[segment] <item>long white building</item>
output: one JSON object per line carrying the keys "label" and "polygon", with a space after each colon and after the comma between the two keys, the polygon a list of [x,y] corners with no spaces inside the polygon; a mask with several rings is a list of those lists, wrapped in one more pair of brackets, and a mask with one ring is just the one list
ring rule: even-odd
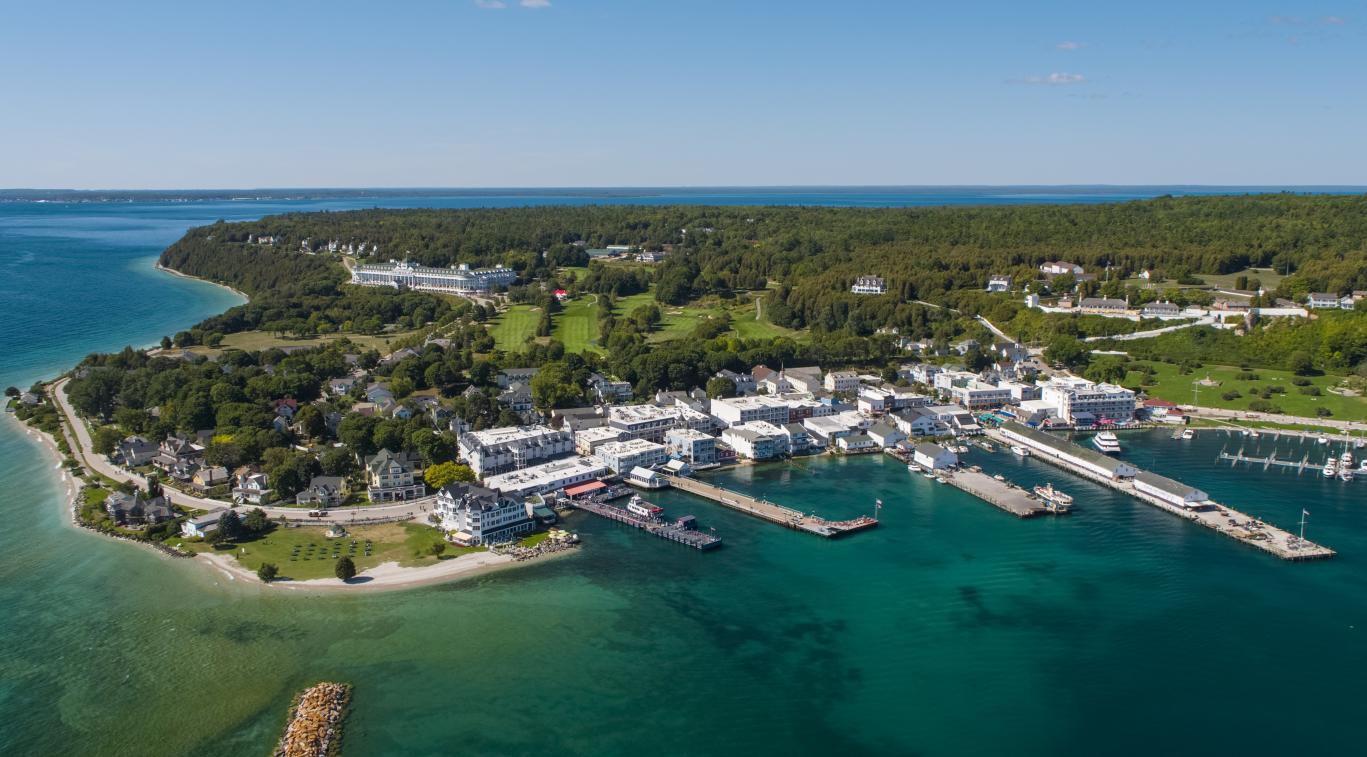
{"label": "long white building", "polygon": [[514,270],[503,266],[481,269],[472,269],[466,264],[442,268],[415,265],[408,262],[392,260],[388,263],[356,265],[352,270],[351,283],[364,286],[384,286],[425,291],[464,294],[486,292],[498,287],[510,285],[518,277]]}
{"label": "long white building", "polygon": [[489,477],[484,482],[486,487],[512,497],[524,497],[556,491],[572,485],[587,482],[609,474],[609,469],[595,457],[576,457],[543,464]]}
{"label": "long white building", "polygon": [[625,473],[637,467],[650,468],[663,464],[667,459],[666,446],[643,439],[632,439],[624,441],[610,442],[600,445],[594,455],[615,473]]}
{"label": "long white building", "polygon": [[660,407],[656,405],[645,404],[641,405],[620,405],[609,408],[607,426],[622,432],[626,439],[643,439],[654,442],[662,442],[670,428],[691,428],[697,430],[709,430],[712,425],[711,418],[706,414],[683,405]]}
{"label": "long white building", "polygon": [[442,527],[455,541],[468,546],[481,545],[506,541],[533,530],[534,523],[522,501],[476,485],[463,483],[452,483],[438,491],[434,512],[440,517]]}
{"label": "long white building", "polygon": [[1117,422],[1126,422],[1133,419],[1136,403],[1135,392],[1122,387],[1109,384],[1097,384],[1082,378],[1056,376],[1042,386],[1041,399],[1056,408],[1058,417],[1071,424],[1084,425],[1105,419]]}
{"label": "long white building", "polygon": [[511,426],[464,433],[460,436],[458,445],[461,457],[467,462],[478,477],[526,466],[575,453],[575,440],[573,434],[566,430],[559,430],[544,426]]}

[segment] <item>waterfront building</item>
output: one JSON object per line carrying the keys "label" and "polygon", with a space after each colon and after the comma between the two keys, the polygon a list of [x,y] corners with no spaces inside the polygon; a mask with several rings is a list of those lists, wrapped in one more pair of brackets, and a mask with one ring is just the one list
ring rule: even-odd
{"label": "waterfront building", "polygon": [[574,451],[580,455],[587,456],[595,454],[599,447],[606,443],[622,441],[625,437],[625,432],[619,429],[605,426],[598,426],[584,429],[574,432]]}
{"label": "waterfront building", "polygon": [[636,467],[650,468],[664,463],[668,456],[664,445],[643,439],[628,439],[624,441],[608,442],[599,446],[594,456],[615,473],[624,473]]}
{"label": "waterfront building", "polygon": [[204,538],[213,532],[217,530],[219,520],[222,515],[221,512],[213,511],[196,516],[189,517],[181,523],[180,534],[187,538]]}
{"label": "waterfront building", "polygon": [[910,437],[936,436],[948,434],[950,430],[947,424],[940,420],[938,415],[925,406],[907,408],[890,416],[895,426]]}
{"label": "waterfront building", "polygon": [[840,437],[853,433],[858,427],[837,416],[810,417],[802,421],[803,426],[809,434],[812,440],[828,447],[833,445]]}
{"label": "waterfront building", "polygon": [[503,266],[481,269],[472,269],[465,263],[445,268],[423,266],[404,261],[392,260],[384,264],[357,264],[353,269],[350,283],[363,286],[380,286],[443,293],[466,294],[482,293],[506,287],[517,279],[515,270]]}
{"label": "waterfront building", "polygon": [[840,451],[845,453],[856,452],[861,452],[878,448],[879,444],[865,432],[861,431],[839,437],[836,441],[836,448]]}
{"label": "waterfront building", "polygon": [[444,487],[437,493],[434,511],[441,520],[441,527],[453,541],[466,546],[474,546],[509,541],[522,534],[531,532],[535,525],[528,508],[521,499],[501,494],[493,490],[468,483],[452,483]]}
{"label": "waterfront building", "polygon": [[958,459],[955,453],[938,444],[928,443],[922,443],[915,446],[913,454],[913,462],[927,469],[936,470],[951,468],[958,465]]}
{"label": "waterfront building", "polygon": [[999,428],[1011,442],[1025,447],[1035,454],[1053,458],[1082,469],[1087,472],[1113,480],[1133,478],[1139,472],[1132,464],[1073,443],[1065,439],[1028,427],[1016,422],[1006,422]]}
{"label": "waterfront building", "polygon": [[394,454],[387,449],[382,449],[378,454],[366,460],[366,472],[369,498],[373,502],[405,501],[425,495],[425,485],[419,480],[415,480],[414,466],[402,456]]}
{"label": "waterfront building", "polygon": [[813,440],[805,427],[800,423],[788,423],[780,428],[786,437],[790,455],[803,454],[810,451],[813,446]]}
{"label": "waterfront building", "polygon": [[1134,391],[1110,384],[1097,384],[1081,378],[1069,376],[1055,376],[1042,386],[1041,398],[1057,408],[1057,416],[1067,423],[1075,425],[1090,425],[1099,421],[1126,422],[1133,420],[1136,400]]}
{"label": "waterfront building", "polygon": [[1209,500],[1209,496],[1203,491],[1169,478],[1147,471],[1139,471],[1134,475],[1133,485],[1136,490],[1159,498],[1168,503],[1187,508],[1198,508]]}
{"label": "waterfront building", "polygon": [[462,434],[459,438],[458,446],[461,458],[467,463],[479,478],[575,453],[576,440],[570,431],[541,425],[501,427]]}
{"label": "waterfront building", "polygon": [[891,448],[896,446],[907,439],[907,434],[886,420],[881,420],[869,427],[866,432],[873,441],[883,448]]}
{"label": "waterfront building", "polygon": [[578,484],[595,480],[610,473],[609,469],[596,457],[574,457],[541,464],[505,473],[490,476],[484,479],[485,486],[510,496],[523,498],[538,494],[545,494]]}
{"label": "waterfront building", "polygon": [[667,453],[695,466],[715,463],[717,458],[716,451],[716,438],[699,430],[683,428],[685,429],[671,429],[666,434],[666,445]]}
{"label": "waterfront building", "polygon": [[881,277],[869,275],[869,276],[859,276],[851,288],[851,292],[857,294],[883,294],[887,292],[887,288],[885,280]]}
{"label": "waterfront building", "polygon": [[138,528],[162,522],[176,516],[163,496],[148,498],[140,491],[134,491],[131,495],[116,491],[109,494],[104,503],[105,510],[116,524],[123,527]]}
{"label": "waterfront building", "polygon": [[777,425],[764,421],[752,421],[725,429],[722,433],[721,440],[730,447],[741,457],[754,460],[765,460],[780,456],[788,453],[787,436]]}

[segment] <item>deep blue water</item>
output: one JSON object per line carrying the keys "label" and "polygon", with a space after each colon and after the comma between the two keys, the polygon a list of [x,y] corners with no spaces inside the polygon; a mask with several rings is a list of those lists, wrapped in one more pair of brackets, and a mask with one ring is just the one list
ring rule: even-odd
{"label": "deep blue water", "polygon": [[[1049,479],[1078,497],[1075,516],[1020,521],[951,488],[932,484],[885,458],[815,459],[723,473],[726,484],[831,517],[869,512],[874,498],[886,501],[879,529],[833,543],[782,529],[673,492],[655,497],[673,514],[693,513],[727,539],[723,550],[702,555],[581,514],[569,520],[587,544],[573,557],[449,585],[399,593],[309,599],[227,584],[205,572],[66,526],[62,483],[47,456],[9,420],[0,432],[0,754],[238,755],[267,753],[292,692],[321,677],[351,681],[358,687],[346,754],[810,755],[1108,754],[1145,755],[1353,753],[1367,736],[1361,685],[1367,674],[1367,479],[1350,483],[1215,464],[1220,436],[1176,443],[1161,432],[1123,436],[1127,456],[1283,526],[1292,526],[1303,508],[1312,512],[1308,536],[1341,550],[1332,562],[1291,566],[1033,460],[975,452],[972,459],[1025,485]],[[222,289],[153,271],[157,252],[192,225],[293,210],[400,205],[459,207],[537,202],[642,202],[640,197],[500,193],[480,196],[279,202],[0,204],[0,383],[22,385],[63,370],[91,350],[146,344],[238,301]],[[927,204],[937,197],[980,203],[1018,190],[739,192],[657,194],[651,201]],[[1140,195],[1098,191],[1068,199],[1094,202]]]}

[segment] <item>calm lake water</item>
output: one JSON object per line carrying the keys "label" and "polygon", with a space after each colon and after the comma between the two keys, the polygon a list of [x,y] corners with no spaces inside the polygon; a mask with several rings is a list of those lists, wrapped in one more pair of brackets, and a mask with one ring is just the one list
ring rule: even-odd
{"label": "calm lake water", "polygon": [[[68,527],[54,461],[8,419],[0,438],[0,754],[238,755],[268,752],[292,693],[320,677],[351,681],[357,694],[345,744],[347,755],[568,753],[585,755],[684,754],[1277,754],[1351,750],[1367,736],[1360,689],[1367,670],[1367,480],[1349,483],[1214,463],[1219,450],[1241,442],[1215,433],[1182,443],[1157,432],[1122,435],[1127,458],[1205,489],[1216,498],[1289,528],[1309,509],[1308,536],[1341,551],[1337,560],[1291,565],[1031,460],[974,451],[973,460],[1026,486],[1049,479],[1078,497],[1076,515],[1022,522],[954,489],[934,484],[881,457],[804,460],[721,473],[721,483],[832,517],[870,513],[876,497],[885,501],[880,528],[833,543],[782,529],[673,492],[654,497],[673,515],[692,513],[727,540],[722,550],[703,555],[581,514],[570,519],[586,546],[573,556],[446,585],[390,594],[305,597],[225,582],[213,574]],[[146,344],[239,301],[222,289],[151,270],[157,252],[194,224],[323,207],[520,205],[535,202],[628,201],[613,195],[468,195],[367,201],[70,205],[0,204],[1,383],[24,385],[67,368],[89,350]],[[974,201],[969,190],[821,192],[699,190],[629,201],[908,205]],[[1066,199],[1100,201],[1128,198],[1099,191]],[[976,201],[995,201],[1012,190],[983,190]]]}

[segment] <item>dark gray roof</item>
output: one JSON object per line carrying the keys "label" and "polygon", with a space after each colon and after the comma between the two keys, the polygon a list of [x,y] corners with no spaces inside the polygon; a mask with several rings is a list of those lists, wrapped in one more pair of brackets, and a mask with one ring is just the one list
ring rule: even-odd
{"label": "dark gray roof", "polygon": [[1140,470],[1135,476],[1135,480],[1169,493],[1188,499],[1204,500],[1208,498],[1205,492],[1170,478],[1155,473]]}
{"label": "dark gray roof", "polygon": [[1014,421],[1007,421],[1002,427],[1020,435],[1061,452],[1097,465],[1113,473],[1121,465],[1121,461],[1086,447],[1081,446],[1061,437],[1034,429]]}
{"label": "dark gray roof", "polygon": [[916,445],[915,452],[933,457],[938,457],[949,450],[940,445],[932,443],[922,443]]}

